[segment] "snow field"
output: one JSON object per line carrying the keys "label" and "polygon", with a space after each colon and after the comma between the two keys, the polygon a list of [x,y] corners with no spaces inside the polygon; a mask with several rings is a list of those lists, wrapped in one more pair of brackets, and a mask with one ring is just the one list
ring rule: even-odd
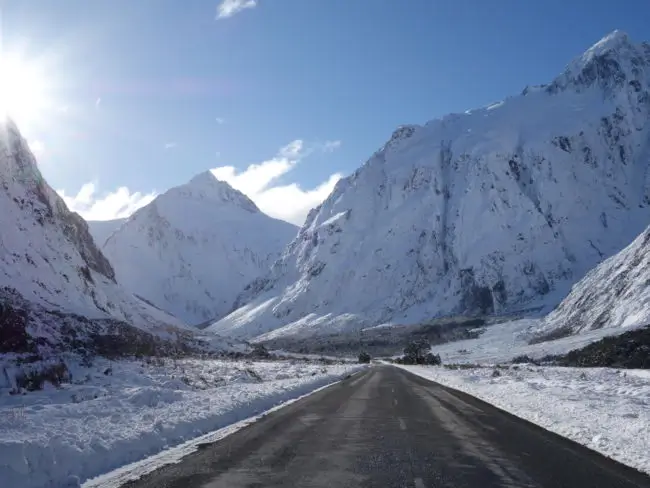
{"label": "snow field", "polygon": [[275,362],[228,361],[220,360],[157,360],[150,363],[135,361],[111,362],[97,359],[91,368],[71,367],[74,383],[21,395],[9,395],[9,389],[0,389],[0,477],[4,488],[78,486],[86,480],[157,453],[163,450],[261,413],[278,404],[312,391],[359,369],[360,365],[327,365],[295,361]]}

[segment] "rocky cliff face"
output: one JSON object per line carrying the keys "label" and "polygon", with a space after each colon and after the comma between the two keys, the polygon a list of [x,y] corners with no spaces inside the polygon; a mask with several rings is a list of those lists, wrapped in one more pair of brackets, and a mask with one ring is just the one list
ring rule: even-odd
{"label": "rocky cliff face", "polygon": [[210,328],[216,332],[245,337],[266,337],[333,332],[384,322],[413,322],[436,316],[460,313],[483,314],[557,303],[589,269],[619,250],[645,228],[650,217],[650,123],[650,44],[634,44],[625,34],[615,31],[570,63],[565,72],[549,84],[525,89],[520,95],[483,108],[397,129],[388,142],[351,176],[340,181],[330,197],[310,214],[298,235],[266,276],[254,282],[237,298],[237,310]]}

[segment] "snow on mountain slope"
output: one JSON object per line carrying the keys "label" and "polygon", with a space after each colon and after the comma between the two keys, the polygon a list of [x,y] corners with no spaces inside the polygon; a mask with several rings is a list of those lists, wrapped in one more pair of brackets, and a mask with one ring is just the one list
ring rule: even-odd
{"label": "snow on mountain slope", "polygon": [[340,181],[328,199],[310,213],[301,231],[268,275],[254,282],[238,299],[239,309],[210,327],[215,332],[238,337],[274,337],[287,334],[328,333],[387,322],[412,322],[446,314],[499,312],[537,305],[557,303],[584,273],[631,241],[650,220],[650,123],[650,44],[635,44],[623,32],[613,32],[571,63],[551,84],[527,88],[519,95],[478,110],[449,115],[422,125],[404,126],[354,174]]}
{"label": "snow on mountain slope", "polygon": [[119,229],[119,227],[127,221],[126,217],[125,218],[116,219],[104,221],[87,221],[90,232],[97,246],[101,248],[112,234]]}
{"label": "snow on mountain slope", "polygon": [[262,213],[250,199],[224,182],[218,180],[208,171],[197,176],[188,183],[171,189],[138,211],[109,238],[102,249],[114,267],[119,281],[143,298],[191,324],[197,324],[223,315],[230,311],[237,295],[247,283],[266,272],[283,248],[296,234],[298,229],[291,224],[270,217]]}
{"label": "snow on mountain slope", "polygon": [[572,288],[571,292],[554,311],[545,318],[537,329],[537,333],[543,336],[550,335],[554,336],[588,332],[593,330],[644,326],[650,323],[650,228],[648,228],[622,251],[606,260],[590,272]]}
{"label": "snow on mountain slope", "polygon": [[95,245],[84,220],[78,215],[69,211],[63,201],[42,178],[33,155],[13,122],[7,121],[0,125],[0,226],[3,230],[0,234],[0,312],[3,341],[0,345],[0,353],[13,350],[10,343],[14,333],[25,339],[24,334],[37,334],[45,343],[55,337],[51,330],[66,326],[64,317],[75,316],[75,327],[92,319],[114,319],[148,331],[155,331],[164,336],[177,333],[186,326],[175,318],[142,302],[117,284],[112,266]]}

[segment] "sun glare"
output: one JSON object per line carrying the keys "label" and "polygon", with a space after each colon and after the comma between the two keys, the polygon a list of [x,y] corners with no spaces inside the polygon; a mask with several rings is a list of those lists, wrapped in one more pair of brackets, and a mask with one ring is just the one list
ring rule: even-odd
{"label": "sun glare", "polygon": [[39,117],[48,106],[47,81],[44,75],[36,64],[9,54],[0,54],[0,116],[12,118],[20,126],[37,122]]}

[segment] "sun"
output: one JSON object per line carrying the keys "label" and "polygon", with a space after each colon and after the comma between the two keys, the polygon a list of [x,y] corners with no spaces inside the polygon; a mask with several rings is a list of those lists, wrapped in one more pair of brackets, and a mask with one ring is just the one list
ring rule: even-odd
{"label": "sun", "polygon": [[6,53],[0,53],[0,114],[2,118],[10,117],[20,126],[29,125],[37,121],[50,104],[48,95],[47,76],[37,64],[19,56]]}

